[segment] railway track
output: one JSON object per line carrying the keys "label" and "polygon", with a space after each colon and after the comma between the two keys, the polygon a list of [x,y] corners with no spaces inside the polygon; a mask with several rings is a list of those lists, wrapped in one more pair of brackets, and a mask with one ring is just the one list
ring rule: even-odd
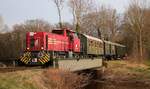
{"label": "railway track", "polygon": [[41,67],[7,67],[5,68],[0,68],[0,73],[12,72],[19,71],[29,70],[34,69],[41,69]]}

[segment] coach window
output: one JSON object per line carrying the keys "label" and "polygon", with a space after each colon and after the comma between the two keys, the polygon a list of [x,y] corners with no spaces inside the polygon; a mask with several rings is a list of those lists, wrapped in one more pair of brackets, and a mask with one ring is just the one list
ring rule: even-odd
{"label": "coach window", "polygon": [[93,42],[94,41],[90,40],[90,46],[93,46]]}
{"label": "coach window", "polygon": [[99,45],[100,49],[102,47],[102,43],[100,41]]}
{"label": "coach window", "polygon": [[95,47],[97,47],[98,43],[98,42],[95,41]]}

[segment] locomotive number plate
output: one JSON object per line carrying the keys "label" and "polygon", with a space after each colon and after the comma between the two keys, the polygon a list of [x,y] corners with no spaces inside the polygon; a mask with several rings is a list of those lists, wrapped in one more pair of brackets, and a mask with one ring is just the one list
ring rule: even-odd
{"label": "locomotive number plate", "polygon": [[33,60],[32,58],[32,62],[37,62],[37,58],[34,58]]}

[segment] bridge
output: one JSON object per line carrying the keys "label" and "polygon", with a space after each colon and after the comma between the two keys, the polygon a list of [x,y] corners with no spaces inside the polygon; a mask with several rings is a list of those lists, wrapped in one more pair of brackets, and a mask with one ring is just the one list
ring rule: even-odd
{"label": "bridge", "polygon": [[[55,61],[53,67],[56,68],[64,70],[74,71],[72,72],[77,71],[78,71],[90,69],[94,69],[102,67],[102,58],[96,58],[94,59],[79,59],[81,60],[73,59],[68,59],[58,60],[56,63]],[[1,59],[0,64],[1,68],[3,66],[16,66],[15,59],[14,57],[13,59],[11,58],[3,59],[5,58]]]}
{"label": "bridge", "polygon": [[82,59],[78,60],[72,59],[68,60],[70,59],[66,60],[59,60],[57,66],[59,69],[67,70],[72,71],[77,71],[90,69],[94,69],[102,67],[102,59],[98,58],[100,59]]}

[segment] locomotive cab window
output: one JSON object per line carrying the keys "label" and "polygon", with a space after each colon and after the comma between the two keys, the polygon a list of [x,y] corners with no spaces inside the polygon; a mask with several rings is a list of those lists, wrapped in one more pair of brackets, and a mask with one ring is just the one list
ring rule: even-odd
{"label": "locomotive cab window", "polygon": [[31,36],[30,41],[30,47],[33,48],[34,46],[34,41],[35,41],[33,36]]}
{"label": "locomotive cab window", "polygon": [[67,30],[66,32],[68,37],[71,36],[71,32]]}
{"label": "locomotive cab window", "polygon": [[78,38],[78,37],[77,33],[74,33],[74,38]]}
{"label": "locomotive cab window", "polygon": [[73,33],[67,30],[67,33],[66,31],[68,38],[69,36],[70,41],[73,41],[74,37],[74,35],[72,34]]}

